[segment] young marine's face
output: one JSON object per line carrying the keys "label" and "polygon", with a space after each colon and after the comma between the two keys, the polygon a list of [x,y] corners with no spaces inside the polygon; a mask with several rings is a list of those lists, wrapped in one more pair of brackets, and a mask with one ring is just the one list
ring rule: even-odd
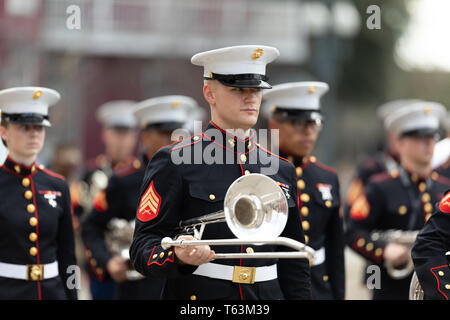
{"label": "young marine's face", "polygon": [[113,161],[124,161],[133,154],[137,141],[137,134],[136,130],[130,129],[125,129],[107,128],[103,130],[102,138],[105,145],[107,154],[110,156]]}
{"label": "young marine's face", "polygon": [[292,121],[288,120],[280,122],[271,119],[270,125],[271,129],[279,129],[279,145],[282,150],[296,157],[304,157],[310,155],[316,143],[320,130],[320,126],[311,121]]}
{"label": "young marine's face", "polygon": [[204,88],[204,96],[211,106],[211,113],[213,121],[226,129],[240,129],[247,130],[251,128],[257,123],[262,97],[262,88],[240,88],[224,86],[217,81],[208,81]]}
{"label": "young marine's face", "polygon": [[431,136],[429,137],[412,137],[408,136],[408,137],[399,138],[396,144],[401,158],[403,163],[404,158],[409,162],[413,162],[422,165],[429,165],[433,156],[434,149],[436,142],[435,138]]}
{"label": "young marine's face", "polygon": [[45,127],[38,125],[30,125],[10,123],[5,127],[1,125],[0,130],[1,136],[7,143],[10,155],[15,155],[21,158],[35,158],[43,148],[45,137]]}

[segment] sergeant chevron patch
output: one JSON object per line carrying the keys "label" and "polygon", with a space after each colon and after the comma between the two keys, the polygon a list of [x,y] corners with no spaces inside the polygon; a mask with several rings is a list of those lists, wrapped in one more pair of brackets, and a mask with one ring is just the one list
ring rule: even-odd
{"label": "sergeant chevron patch", "polygon": [[149,221],[157,217],[160,207],[161,202],[161,198],[155,189],[153,181],[152,180],[149,186],[144,194],[141,199],[138,210],[137,217],[140,221],[145,222]]}
{"label": "sergeant chevron patch", "polygon": [[445,196],[443,197],[439,204],[439,210],[445,213],[450,213],[450,192]]}

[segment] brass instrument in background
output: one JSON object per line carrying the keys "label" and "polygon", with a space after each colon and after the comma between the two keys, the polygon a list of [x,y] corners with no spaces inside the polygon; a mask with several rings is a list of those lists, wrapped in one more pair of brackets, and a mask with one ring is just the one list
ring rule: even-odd
{"label": "brass instrument in background", "polygon": [[[270,258],[305,258],[312,262],[315,253],[313,249],[295,240],[283,237],[278,237],[284,229],[288,218],[288,204],[284,193],[274,180],[262,174],[249,174],[236,179],[228,189],[224,201],[224,210],[180,222],[178,230],[187,233],[192,233],[197,240],[173,240],[169,237],[163,238],[161,244],[165,250],[173,246],[202,245],[211,245],[215,246],[226,245],[261,245],[265,244],[286,246],[296,250],[287,252],[224,253],[216,253],[215,259]],[[200,240],[207,224],[225,222],[238,239]]]}
{"label": "brass instrument in background", "polygon": [[144,276],[135,270],[130,262],[129,249],[131,245],[133,239],[133,235],[135,226],[135,220],[129,221],[125,219],[114,218],[109,221],[107,227],[107,231],[105,234],[105,242],[108,249],[114,256],[119,256],[126,260],[128,265],[127,276],[127,280],[138,280],[144,278]]}
{"label": "brass instrument in background", "polygon": [[[384,231],[376,231],[371,234],[371,237],[373,241],[381,240],[386,242],[391,243],[391,242],[405,245],[411,249],[413,245],[419,231],[403,230],[388,230]],[[394,279],[403,279],[409,276],[413,272],[414,268],[413,262],[411,257],[410,257],[407,264],[402,266],[394,266],[386,261],[385,262],[385,267],[389,275]]]}
{"label": "brass instrument in background", "polygon": [[411,280],[409,294],[409,300],[423,300],[424,296],[424,292],[420,284],[416,273],[414,271],[414,273]]}
{"label": "brass instrument in background", "polygon": [[108,184],[109,175],[103,171],[97,168],[92,174],[90,178],[88,183],[81,181],[81,192],[80,203],[83,208],[84,215],[90,212],[93,206],[94,200],[98,193],[106,188]]}

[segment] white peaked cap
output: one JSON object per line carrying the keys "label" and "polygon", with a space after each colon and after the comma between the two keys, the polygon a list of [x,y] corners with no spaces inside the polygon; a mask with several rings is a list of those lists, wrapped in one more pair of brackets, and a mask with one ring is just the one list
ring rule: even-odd
{"label": "white peaked cap", "polygon": [[386,118],[385,123],[386,128],[398,135],[417,130],[438,130],[441,119],[446,115],[446,109],[442,104],[434,102],[423,101],[419,101],[407,105],[398,109],[394,112],[393,112]]}
{"label": "white peaked cap", "polygon": [[184,123],[188,119],[190,114],[197,108],[197,102],[191,97],[179,95],[171,95],[167,96],[162,96],[148,99],[138,103],[134,107],[134,114],[139,123],[140,126],[144,128],[151,124],[174,122]]}
{"label": "white peaked cap", "polygon": [[[274,60],[280,55],[279,50],[273,47],[261,45],[242,45],[240,46],[235,46],[222,48],[203,52],[196,54],[191,58],[191,62],[195,65],[202,66],[204,67],[204,77],[209,78],[213,78],[213,74],[224,75],[244,75],[249,74],[265,76],[266,74],[266,65]],[[261,83],[265,86],[265,82]]]}
{"label": "white peaked cap", "polygon": [[[61,98],[60,94],[55,90],[43,87],[35,87],[31,86],[29,87],[17,87],[6,89],[0,91],[0,109],[3,115],[8,114],[33,114],[48,117],[48,108],[56,104]],[[46,119],[41,121],[40,125],[50,126],[50,122]]]}
{"label": "white peaked cap", "polygon": [[398,100],[393,100],[385,103],[378,107],[377,110],[377,116],[383,121],[392,113],[396,111],[396,110],[400,108],[423,100],[415,99],[396,99]]}
{"label": "white peaked cap", "polygon": [[132,128],[136,127],[137,123],[136,119],[133,113],[136,102],[129,100],[117,100],[113,101],[110,101],[103,104],[99,107],[96,114],[98,120],[103,126],[108,127],[125,127]]}
{"label": "white peaked cap", "polygon": [[263,94],[264,104],[266,104],[272,108],[275,106],[285,109],[300,110],[320,110],[320,99],[329,89],[328,84],[323,82],[311,82],[300,82],[286,83],[273,86],[271,90],[265,91]]}

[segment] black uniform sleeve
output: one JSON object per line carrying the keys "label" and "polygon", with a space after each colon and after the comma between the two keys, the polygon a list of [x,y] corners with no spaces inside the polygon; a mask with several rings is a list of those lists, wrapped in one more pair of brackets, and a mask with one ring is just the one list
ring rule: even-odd
{"label": "black uniform sleeve", "polygon": [[64,181],[63,191],[64,197],[64,211],[60,218],[57,236],[57,257],[59,272],[68,299],[73,300],[77,300],[77,292],[75,287],[69,289],[71,283],[69,283],[68,279],[71,274],[67,272],[70,271],[69,266],[77,266],[75,252],[74,232],[72,222],[72,212],[70,194],[68,186]]}
{"label": "black uniform sleeve", "polygon": [[358,198],[352,206],[346,219],[345,237],[347,245],[365,258],[377,264],[382,264],[383,260],[383,250],[387,243],[381,240],[373,241],[371,237],[371,232],[376,229],[383,214],[386,210],[386,206],[383,193],[379,185],[370,181],[366,188],[365,193]]}
{"label": "black uniform sleeve", "polygon": [[[334,299],[339,300],[343,300],[345,297],[345,270],[344,249],[345,245],[343,227],[343,220],[340,214],[340,206],[337,206],[332,212],[327,226],[325,243],[326,259],[328,273]],[[339,182],[336,175],[336,185],[338,189],[338,195],[340,195],[339,186]]]}
{"label": "black uniform sleeve", "polygon": [[[280,284],[280,286],[286,299],[290,300],[297,299],[308,300],[312,299],[310,270],[309,261],[306,259],[279,259],[277,265],[278,277]],[[301,224],[298,205],[296,177],[295,169],[291,164],[289,168],[292,170],[291,178],[292,177],[290,185],[293,186],[291,193],[291,197],[295,202],[295,206],[289,208],[289,217],[285,228],[281,236],[293,239],[302,243],[305,243],[304,232]],[[280,247],[279,250],[289,251],[284,247]]]}
{"label": "black uniform sleeve", "polygon": [[94,206],[82,224],[82,237],[85,245],[90,251],[93,257],[90,260],[91,266],[93,260],[95,265],[92,267],[105,268],[112,256],[107,247],[105,241],[105,233],[108,223],[112,218],[120,216],[120,212],[122,211],[122,204],[120,190],[121,190],[119,178],[117,176],[113,175],[109,180],[107,188],[99,193],[94,201]]}
{"label": "black uniform sleeve", "polygon": [[412,258],[414,263],[414,267],[420,283],[425,294],[425,299],[431,299],[448,300],[450,297],[450,273],[449,262],[444,254],[450,250],[449,246],[450,238],[450,213],[444,213],[439,211],[432,215],[418,235],[412,249]]}
{"label": "black uniform sleeve", "polygon": [[138,272],[147,276],[171,278],[194,272],[197,266],[183,265],[176,263],[175,255],[172,248],[164,250],[161,246],[161,240],[165,237],[174,237],[177,224],[180,220],[180,210],[182,210],[182,201],[183,197],[182,193],[183,183],[181,176],[178,174],[177,167],[173,164],[168,150],[163,149],[154,155],[146,170],[140,194],[139,204],[137,212],[135,230],[132,244],[130,248],[130,258],[133,265]]}

